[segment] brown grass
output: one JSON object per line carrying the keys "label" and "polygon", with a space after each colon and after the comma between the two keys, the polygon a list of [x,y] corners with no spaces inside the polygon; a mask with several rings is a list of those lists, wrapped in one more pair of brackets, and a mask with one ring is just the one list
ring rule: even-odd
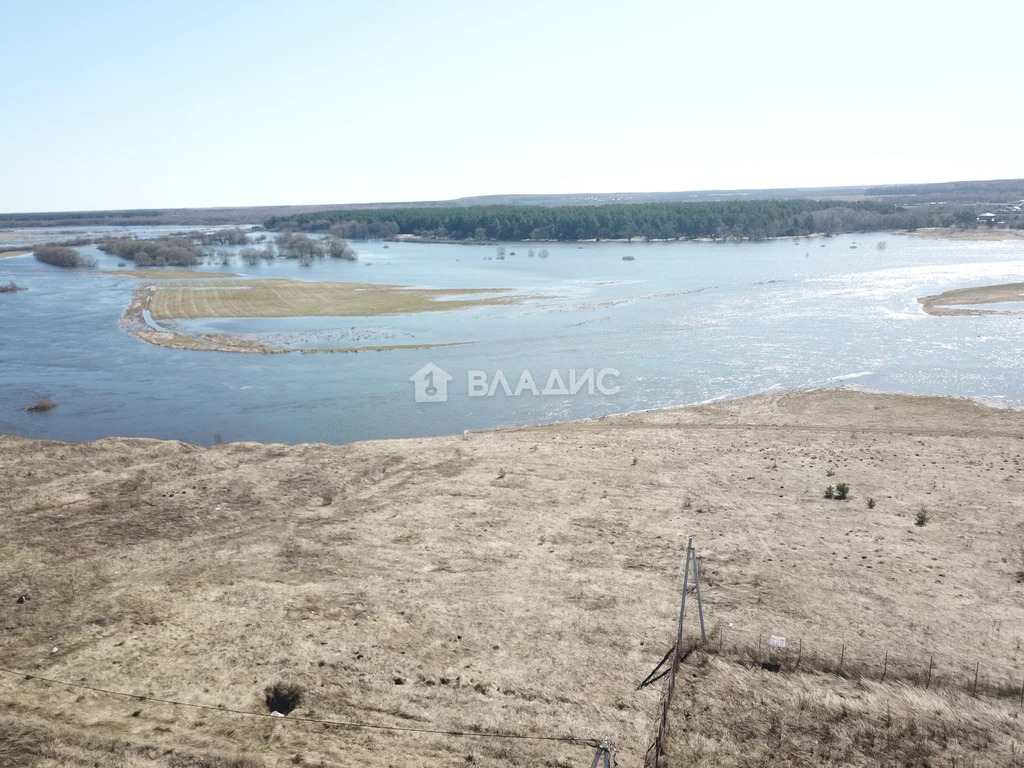
{"label": "brown grass", "polygon": [[[302,686],[304,700],[292,715],[408,727],[612,738],[620,766],[641,764],[659,700],[657,687],[634,690],[672,643],[685,541],[692,534],[704,559],[708,622],[735,634],[777,633],[803,638],[804,648],[839,649],[870,664],[888,650],[919,665],[932,653],[944,675],[962,675],[980,660],[986,681],[1024,680],[1024,612],[1013,549],[1024,541],[1019,502],[1024,474],[1024,414],[938,398],[911,398],[831,390],[775,396],[579,423],[432,439],[371,442],[338,447],[231,444],[207,450],[172,442],[118,439],[78,445],[0,437],[0,585],[0,655],[6,668],[100,687],[266,714],[266,689],[280,682]],[[0,711],[0,744],[28,765],[223,765],[393,765],[574,766],[586,764],[594,752],[584,745],[339,728],[134,701],[0,674],[6,709]],[[1003,745],[1002,720],[970,716],[992,745]],[[851,484],[849,503],[820,498],[828,482]],[[925,529],[912,524],[922,504],[934,518]],[[876,717],[887,694],[864,699]],[[103,762],[109,748],[123,763]]]}
{"label": "brown grass", "polygon": [[149,292],[149,309],[154,319],[175,319],[229,317],[368,316],[454,310],[472,307],[519,303],[528,297],[496,295],[484,298],[459,299],[449,297],[483,293],[501,294],[505,289],[419,289],[388,285],[351,283],[306,282],[279,279],[219,281],[214,289],[208,284],[172,283],[155,290],[144,287],[139,290]]}
{"label": "brown grass", "polygon": [[1004,302],[1017,302],[1024,301],[1024,283],[1010,283],[997,285],[972,287],[947,291],[938,295],[923,297],[918,299],[926,313],[934,315],[967,315],[971,316],[990,315],[1022,315],[1024,312],[1011,310],[985,309],[967,309],[960,305],[997,304]]}
{"label": "brown grass", "polygon": [[730,768],[742,766],[939,766],[1024,766],[1019,708],[974,699],[963,693],[929,690],[903,684],[850,680],[819,673],[777,674],[752,666],[700,655],[682,667],[670,719],[673,724],[662,761],[662,768]]}

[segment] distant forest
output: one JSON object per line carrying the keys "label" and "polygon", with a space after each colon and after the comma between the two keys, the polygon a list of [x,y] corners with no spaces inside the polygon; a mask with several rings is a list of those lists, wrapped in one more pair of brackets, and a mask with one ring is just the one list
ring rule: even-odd
{"label": "distant forest", "polygon": [[909,230],[929,226],[975,226],[976,212],[959,206],[902,207],[886,201],[871,200],[857,201],[789,199],[546,207],[501,205],[458,208],[416,208],[341,210],[270,218],[263,223],[271,230],[320,231],[329,230],[347,238],[392,237],[401,234],[449,240],[544,240],[567,241],[594,239],[718,239],[737,238],[764,239],[773,237],[892,230]]}
{"label": "distant forest", "polygon": [[[393,223],[399,233],[427,235],[444,226],[444,239],[478,239],[478,229],[484,229],[486,239],[525,239],[536,230],[554,233],[543,239],[570,239],[636,237],[768,237],[779,233],[810,234],[808,214],[828,226],[839,226],[838,232],[901,228],[899,205],[916,206],[933,203],[986,205],[1024,200],[1024,179],[874,186],[691,191],[685,192],[492,195],[433,201],[320,205],[11,213],[0,214],[0,228],[184,225],[189,226],[254,225],[266,222],[272,227],[329,229],[334,224],[346,224],[347,237],[387,237]],[[941,224],[939,215],[908,216],[911,225]],[[478,220],[471,228],[468,221],[449,215],[453,208]],[[537,208],[566,209],[550,218],[537,215]],[[894,223],[872,223],[867,214],[887,215]],[[509,225],[506,211],[514,205],[522,215]],[[577,211],[591,207],[597,226]],[[683,211],[680,204],[705,204],[705,208]],[[437,215],[418,218],[411,213],[416,210]],[[588,232],[580,238],[572,236],[573,229]],[[755,207],[760,203],[783,203],[779,206]],[[958,213],[954,208],[942,212],[948,217]],[[631,206],[648,206],[643,214]],[[794,226],[793,216],[802,217]]]}
{"label": "distant forest", "polygon": [[1018,179],[1005,180],[948,182],[944,183],[875,186],[865,188],[863,194],[867,196],[888,196],[898,198],[902,202],[912,203],[935,202],[958,203],[1004,203],[1024,200],[1024,180]]}

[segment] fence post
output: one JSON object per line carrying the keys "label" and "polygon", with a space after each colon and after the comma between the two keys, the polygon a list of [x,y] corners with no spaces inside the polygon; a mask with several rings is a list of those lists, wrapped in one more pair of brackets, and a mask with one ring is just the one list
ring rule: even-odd
{"label": "fence post", "polygon": [[1020,702],[1020,707],[1024,707],[1024,681],[1022,681],[1021,693]]}
{"label": "fence post", "polygon": [[978,677],[980,666],[980,659],[976,663],[976,668],[972,690],[972,695],[976,695],[977,689]]}
{"label": "fence post", "polygon": [[700,564],[701,558],[697,557],[694,550],[693,560],[694,574],[698,612],[702,644],[706,644],[707,640],[706,636],[703,609],[701,593],[701,588],[702,574]]}
{"label": "fence post", "polygon": [[932,654],[929,661],[928,674],[926,685],[926,690],[930,688],[930,683],[932,676],[933,665],[934,655]]}
{"label": "fence post", "polygon": [[888,650],[886,650],[885,653],[883,672],[881,679],[881,683],[885,681],[887,673],[888,659]]}
{"label": "fence post", "polygon": [[841,647],[841,655],[839,663],[839,668],[838,672],[841,673],[843,669],[843,666],[845,654],[845,642]]}
{"label": "fence post", "polygon": [[680,659],[683,634],[683,625],[687,592],[690,572],[690,563],[693,552],[692,547],[692,537],[690,537],[687,547],[686,560],[684,570],[684,581],[677,630],[677,634],[675,660]]}
{"label": "fence post", "polygon": [[798,656],[796,662],[794,666],[794,671],[796,671],[799,667],[800,662],[802,657],[802,638],[798,638]]}

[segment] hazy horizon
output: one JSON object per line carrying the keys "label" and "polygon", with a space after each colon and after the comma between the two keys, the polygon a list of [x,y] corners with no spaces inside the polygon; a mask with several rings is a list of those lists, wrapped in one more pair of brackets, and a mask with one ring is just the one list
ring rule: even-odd
{"label": "hazy horizon", "polygon": [[217,204],[198,206],[131,206],[119,208],[70,208],[42,210],[0,211],[0,215],[50,213],[86,213],[116,210],[204,210],[252,208],[305,207],[364,205],[395,206],[405,204],[415,204],[453,202],[469,199],[497,197],[510,197],[636,195],[662,195],[703,193],[707,194],[753,192],[775,190],[830,189],[935,183],[1000,181],[1012,179],[945,179],[937,182],[900,181],[881,184],[830,184],[813,187],[806,185],[798,185],[791,187],[779,187],[695,189],[649,190],[582,191],[541,193],[533,192],[512,193],[498,192],[447,198],[427,198],[415,200],[382,200],[270,203],[257,203],[241,205]]}
{"label": "hazy horizon", "polygon": [[448,1],[427,7],[405,0],[387,5],[313,0],[294,8],[271,0],[211,5],[190,0],[166,9],[115,1],[99,8],[64,2],[9,5],[0,12],[4,28],[17,31],[0,51],[0,89],[13,107],[0,128],[0,212],[361,204],[523,194],[600,194],[876,185],[1024,177],[1017,128],[1024,114],[1013,83],[1019,69],[1014,34],[1024,16],[1019,4],[995,0],[964,9],[949,3],[867,3],[843,9],[802,1],[769,6],[743,0],[725,8],[691,7],[665,0],[642,0],[636,3],[523,2],[514,14],[483,4]]}

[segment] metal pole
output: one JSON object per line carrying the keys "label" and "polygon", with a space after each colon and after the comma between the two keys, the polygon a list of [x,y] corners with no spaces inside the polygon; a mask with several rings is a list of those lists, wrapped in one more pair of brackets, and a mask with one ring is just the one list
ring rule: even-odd
{"label": "metal pole", "polygon": [[698,603],[698,610],[701,635],[701,640],[704,645],[707,641],[706,635],[700,586],[701,582],[701,578],[700,559],[694,553],[693,562],[696,591],[696,595]]}
{"label": "metal pole", "polygon": [[681,655],[681,651],[683,634],[683,623],[685,612],[685,606],[687,594],[690,569],[690,562],[692,554],[692,536],[688,542],[685,567],[684,568],[684,581],[678,622],[675,659],[677,661]]}

